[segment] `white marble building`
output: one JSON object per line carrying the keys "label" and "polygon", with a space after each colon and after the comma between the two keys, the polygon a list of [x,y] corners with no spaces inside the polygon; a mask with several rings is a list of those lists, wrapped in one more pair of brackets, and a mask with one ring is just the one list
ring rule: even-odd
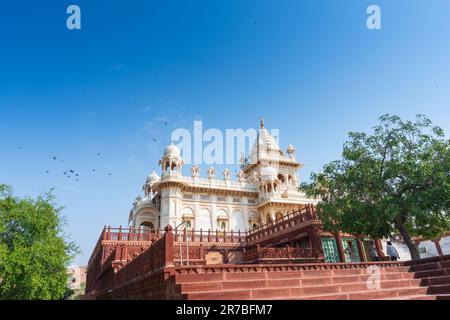
{"label": "white marble building", "polygon": [[299,184],[298,171],[302,166],[296,159],[296,149],[290,144],[285,152],[282,151],[271,134],[264,127],[263,119],[257,138],[248,157],[242,162],[241,169],[234,181],[231,177],[230,169],[218,174],[213,167],[209,168],[206,173],[206,177],[201,177],[200,167],[196,166],[191,167],[189,175],[183,175],[184,163],[178,147],[172,144],[165,148],[163,155],[159,163],[161,170],[161,176],[154,172],[148,177],[143,187],[143,196],[138,196],[130,213],[129,220],[131,227],[137,228],[141,226],[153,229],[162,229],[170,223],[174,228],[183,222],[185,227],[206,230],[244,231],[280,217],[304,205],[317,202],[308,198],[297,190]]}

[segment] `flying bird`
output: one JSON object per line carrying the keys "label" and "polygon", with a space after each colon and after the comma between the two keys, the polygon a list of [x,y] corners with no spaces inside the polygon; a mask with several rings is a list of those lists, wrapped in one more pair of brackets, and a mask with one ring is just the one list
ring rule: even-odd
{"label": "flying bird", "polygon": [[18,149],[22,149],[23,147],[22,146],[18,146]]}
{"label": "flying bird", "polygon": [[56,160],[58,158],[55,156],[53,156],[53,160]]}
{"label": "flying bird", "polygon": [[93,169],[92,168],[92,172],[95,172],[97,170]]}
{"label": "flying bird", "polygon": [[44,171],[48,174],[49,172],[49,170]]}
{"label": "flying bird", "polygon": [[157,140],[154,138],[151,139],[156,143],[157,143]]}
{"label": "flying bird", "polygon": [[101,156],[101,153],[97,153],[97,156]]}

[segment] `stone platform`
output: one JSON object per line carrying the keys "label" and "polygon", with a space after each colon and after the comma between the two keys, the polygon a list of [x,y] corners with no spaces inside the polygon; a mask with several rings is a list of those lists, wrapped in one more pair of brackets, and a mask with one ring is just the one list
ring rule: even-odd
{"label": "stone platform", "polygon": [[[290,260],[285,263],[273,263],[280,260],[278,254],[271,258],[272,263],[260,264],[250,263],[240,264],[226,263],[214,265],[206,265],[203,258],[203,246],[199,247],[198,259],[191,260],[192,264],[177,258],[175,240],[175,236],[171,229],[167,228],[165,233],[145,240],[119,241],[107,238],[100,241],[89,264],[86,293],[86,298],[106,300],[133,299],[222,300],[300,300],[304,299],[317,300],[370,300],[374,299],[433,300],[450,300],[450,255],[405,262],[382,261],[378,262],[338,263],[294,263]],[[291,250],[283,249],[289,257]]]}

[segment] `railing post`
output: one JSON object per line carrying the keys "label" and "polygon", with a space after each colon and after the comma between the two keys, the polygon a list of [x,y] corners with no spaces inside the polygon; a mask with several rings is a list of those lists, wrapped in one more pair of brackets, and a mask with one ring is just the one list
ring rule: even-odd
{"label": "railing post", "polygon": [[203,262],[205,259],[205,253],[203,244],[200,244],[200,258]]}
{"label": "railing post", "polygon": [[242,242],[241,239],[241,232],[239,228],[238,233],[238,241],[239,243]]}
{"label": "railing post", "polygon": [[202,227],[200,230],[200,242],[203,242],[203,236]]}
{"label": "railing post", "polygon": [[232,229],[231,232],[231,242],[234,243],[234,234]]}
{"label": "railing post", "polygon": [[208,239],[208,243],[211,242],[211,231],[212,230],[208,229],[208,237],[207,235]]}
{"label": "railing post", "polygon": [[164,262],[164,267],[174,267],[174,240],[173,229],[171,225],[167,225],[165,229],[164,240],[165,264]]}
{"label": "railing post", "polygon": [[103,241],[106,240],[106,226],[104,226],[103,229],[102,235],[102,239]]}
{"label": "railing post", "polygon": [[128,260],[127,257],[128,249],[127,245],[124,245],[122,248],[121,259],[122,261],[126,261]]}
{"label": "railing post", "polygon": [[195,242],[195,229],[192,229],[191,232],[191,242]]}
{"label": "railing post", "polygon": [[105,240],[111,240],[111,226],[108,226],[107,239]]}
{"label": "railing post", "polygon": [[187,231],[185,227],[184,229],[183,236],[183,242],[186,242]]}
{"label": "railing post", "polygon": [[122,231],[122,226],[120,226],[119,229],[118,237],[118,241],[121,241]]}
{"label": "railing post", "polygon": [[106,240],[107,234],[106,232],[107,228],[105,224],[102,235],[102,240]]}
{"label": "railing post", "polygon": [[138,238],[137,238],[139,242],[141,239],[141,226],[139,226],[138,231]]}
{"label": "railing post", "polygon": [[216,231],[216,242],[219,242],[219,233],[217,228]]}

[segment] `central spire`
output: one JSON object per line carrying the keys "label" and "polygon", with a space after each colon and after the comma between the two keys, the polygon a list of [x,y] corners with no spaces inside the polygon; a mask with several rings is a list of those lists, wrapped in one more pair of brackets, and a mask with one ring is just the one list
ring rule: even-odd
{"label": "central spire", "polygon": [[265,129],[264,128],[265,123],[264,125],[264,119],[265,118],[261,117],[260,125],[261,129]]}

